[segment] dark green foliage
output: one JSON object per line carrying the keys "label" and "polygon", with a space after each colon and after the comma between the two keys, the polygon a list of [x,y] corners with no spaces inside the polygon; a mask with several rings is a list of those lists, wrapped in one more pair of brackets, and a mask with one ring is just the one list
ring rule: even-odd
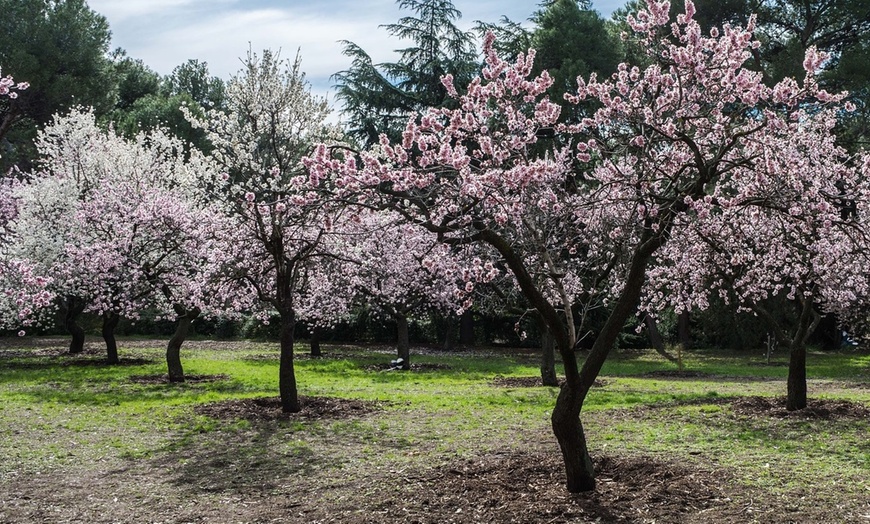
{"label": "dark green foliage", "polygon": [[478,21],[476,27],[476,31],[482,36],[488,32],[492,32],[495,37],[493,47],[499,55],[507,60],[511,61],[515,60],[520,53],[526,53],[532,46],[532,31],[523,27],[520,23],[511,20],[504,15],[498,23],[491,23]]}
{"label": "dark green foliage", "polygon": [[552,0],[543,4],[543,8],[535,13],[532,18],[536,25],[532,38],[532,47],[536,48],[535,73],[546,70],[555,81],[549,91],[551,100],[562,105],[562,121],[575,121],[587,111],[586,107],[567,104],[562,98],[563,93],[576,91],[576,80],[578,76],[587,78],[594,72],[600,77],[610,76],[615,71],[622,58],[620,42],[608,31],[604,20],[597,11],[591,9],[588,2],[573,0]]}
{"label": "dark green foliage", "polygon": [[454,23],[461,15],[450,0],[398,0],[399,7],[411,11],[413,15],[400,18],[396,23],[383,26],[390,35],[410,42],[411,46],[398,50],[399,60],[375,65],[368,54],[354,42],[344,41],[343,53],[352,60],[350,68],[333,75],[337,98],[344,106],[343,113],[347,122],[347,132],[365,145],[376,143],[380,134],[385,133],[393,140],[397,139],[409,116],[428,107],[441,107],[450,103],[445,89],[441,83],[441,76],[453,74],[457,86],[466,85],[477,70],[477,66],[473,40],[470,33],[463,32]]}
{"label": "dark green foliage", "polygon": [[30,82],[30,87],[15,100],[3,99],[0,103],[0,140],[9,140],[3,151],[4,167],[17,162],[26,168],[24,161],[32,155],[32,143],[36,127],[47,122],[54,113],[64,111],[74,105],[93,106],[98,113],[104,113],[114,105],[115,87],[111,80],[111,66],[106,56],[111,38],[107,20],[90,9],[84,0],[0,0],[0,65],[3,75],[11,75],[19,82]]}
{"label": "dark green foliage", "polygon": [[209,75],[207,64],[196,60],[190,60],[175,68],[172,74],[163,78],[149,68],[140,60],[127,57],[124,51],[119,49],[114,53],[117,58],[114,65],[115,75],[118,86],[118,97],[115,109],[107,116],[118,131],[130,138],[140,132],[162,127],[191,146],[207,152],[211,148],[203,130],[194,128],[185,117],[182,108],[186,108],[195,115],[201,116],[205,110],[223,108],[226,88],[221,79]]}
{"label": "dark green foliage", "polygon": [[118,86],[116,108],[121,109],[128,109],[138,100],[146,96],[158,94],[160,86],[160,75],[151,69],[140,59],[136,59],[126,56],[126,52],[119,48],[114,53],[113,72]]}
{"label": "dark green foliage", "polygon": [[224,108],[225,104],[226,89],[225,84],[220,78],[210,75],[207,63],[192,59],[176,67],[171,74],[164,79],[161,90],[168,97],[186,94],[194,101],[205,110],[220,109]]}

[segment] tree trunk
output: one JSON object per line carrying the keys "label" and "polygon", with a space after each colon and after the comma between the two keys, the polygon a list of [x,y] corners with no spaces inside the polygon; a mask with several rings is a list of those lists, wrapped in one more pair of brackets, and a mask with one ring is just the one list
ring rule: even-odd
{"label": "tree trunk", "polygon": [[295,320],[295,313],[291,307],[285,307],[279,312],[281,325],[280,338],[279,391],[283,413],[295,413],[301,411],[299,401],[294,366],[293,353]]}
{"label": "tree trunk", "polygon": [[322,353],[320,345],[321,335],[321,328],[317,325],[311,326],[310,339],[310,355],[313,357],[321,357]]}
{"label": "tree trunk", "polygon": [[551,416],[551,422],[554,434],[559,444],[563,457],[566,470],[567,488],[569,492],[574,493],[595,490],[594,465],[589,454],[584,431],[580,418],[584,394],[569,386],[566,382],[561,389]]}
{"label": "tree trunk", "polygon": [[786,410],[791,411],[803,409],[807,406],[806,345],[796,341],[790,350],[789,368],[787,382],[787,395]]}
{"label": "tree trunk", "polygon": [[659,235],[642,244],[633,254],[623,290],[595,341],[580,371],[573,348],[558,345],[565,369],[566,380],[561,389],[551,419],[553,430],[561,449],[566,470],[568,492],[575,493],[595,490],[594,466],[589,455],[584,432],[579,416],[586,397],[627,320],[634,312],[642,290],[647,264],[653,253],[664,241],[664,237]]}
{"label": "tree trunk", "polygon": [[403,360],[402,365],[402,370],[410,370],[410,353],[409,330],[408,320],[406,315],[402,313],[398,313],[395,315],[397,326],[397,357]]}
{"label": "tree trunk", "polygon": [[671,362],[677,362],[676,358],[672,356],[666,351],[663,340],[659,331],[656,321],[648,314],[644,314],[644,320],[647,330],[648,337],[652,346],[658,354],[662,356]]}
{"label": "tree trunk", "polygon": [[119,362],[117,343],[115,336],[115,330],[121,317],[116,313],[110,312],[103,313],[102,335],[106,344],[107,354],[107,362],[110,364],[118,364]]}
{"label": "tree trunk", "polygon": [[69,353],[74,354],[82,353],[84,349],[85,334],[83,329],[78,325],[77,320],[82,313],[85,306],[84,301],[76,297],[71,296],[67,296],[65,300],[65,310],[64,321],[65,327],[71,335],[71,340],[69,348]]}
{"label": "tree trunk", "polygon": [[180,357],[180,351],[183,343],[186,339],[188,335],[191,323],[199,316],[200,312],[199,308],[194,308],[187,310],[180,306],[175,306],[177,318],[176,330],[167,345],[166,357],[168,370],[168,377],[170,382],[184,382],[185,380],[183,368]]}
{"label": "tree trunk", "polygon": [[557,386],[559,385],[555,368],[555,341],[543,318],[539,316],[539,323],[541,342],[542,357],[540,370],[542,382],[544,386]]}
{"label": "tree trunk", "polygon": [[459,342],[460,346],[469,347],[474,347],[475,343],[474,324],[474,319],[473,312],[466,309],[460,317],[460,325]]}
{"label": "tree trunk", "polygon": [[449,313],[443,319],[443,323],[445,331],[444,335],[443,350],[450,351],[454,349],[454,332],[456,328],[456,315]]}
{"label": "tree trunk", "polygon": [[678,341],[682,346],[683,350],[688,350],[691,346],[690,319],[688,311],[682,311],[678,317]]}
{"label": "tree trunk", "polygon": [[567,477],[566,482],[568,491],[574,493],[593,490],[595,486],[593,463],[589,455],[583,428],[579,417],[585,397],[593,384],[628,317],[635,312],[641,293],[647,265],[654,252],[664,243],[672,223],[667,217],[659,217],[659,223],[665,225],[657,231],[645,230],[641,244],[637,247],[632,255],[624,287],[579,372],[577,358],[564,321],[536,286],[535,280],[527,270],[521,257],[516,254],[508,240],[483,227],[479,232],[480,238],[498,250],[517,279],[517,283],[530,304],[544,317],[561,355],[565,371],[565,381],[562,386],[551,417],[552,428],[562,452]]}

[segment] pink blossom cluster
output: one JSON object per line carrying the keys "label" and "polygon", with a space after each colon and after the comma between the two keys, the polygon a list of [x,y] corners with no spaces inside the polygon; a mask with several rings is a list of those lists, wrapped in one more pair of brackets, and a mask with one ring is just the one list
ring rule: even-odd
{"label": "pink blossom cluster", "polygon": [[20,82],[16,83],[11,76],[8,75],[5,77],[0,76],[0,97],[4,96],[15,100],[18,96],[18,91],[24,90],[30,87],[28,82]]}

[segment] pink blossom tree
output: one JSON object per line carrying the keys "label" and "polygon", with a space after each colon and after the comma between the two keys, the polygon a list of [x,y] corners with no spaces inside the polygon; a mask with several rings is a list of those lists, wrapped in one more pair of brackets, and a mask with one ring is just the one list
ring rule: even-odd
{"label": "pink blossom tree", "polygon": [[344,298],[345,306],[328,308],[320,313],[341,312],[353,307],[371,307],[376,314],[384,315],[395,321],[397,326],[397,355],[402,361],[402,369],[409,370],[411,363],[410,355],[409,322],[412,317],[428,311],[445,311],[453,308],[463,268],[457,266],[449,247],[438,242],[424,230],[402,221],[400,216],[392,212],[359,209],[349,213],[336,226],[335,235],[330,239],[333,256],[324,263],[324,269],[330,273],[322,278],[330,288],[311,295],[320,304],[324,296]]}
{"label": "pink blossom tree", "polygon": [[300,297],[312,268],[324,256],[322,239],[331,232],[335,212],[323,207],[307,186],[301,159],[316,141],[329,139],[338,132],[325,121],[329,111],[325,100],[312,95],[301,69],[300,58],[288,63],[266,50],[261,57],[249,52],[242,71],[228,82],[226,112],[212,110],[202,119],[187,115],[193,124],[204,129],[214,148],[212,155],[224,175],[212,195],[232,223],[227,241],[230,251],[224,270],[226,281],[235,283],[237,299],[259,304],[256,309],[265,320],[275,310],[281,321],[279,387],[283,412],[298,412],[300,408],[293,362],[294,331]]}
{"label": "pink blossom tree", "polygon": [[[627,318],[636,310],[649,267],[657,250],[687,224],[719,205],[724,196],[744,191],[743,182],[754,176],[755,168],[764,158],[764,146],[775,147],[802,129],[788,126],[793,117],[813,120],[815,113],[807,108],[837,99],[818,88],[809,73],[803,85],[789,78],[770,88],[764,86],[759,74],[743,66],[758,43],[752,41],[752,23],[747,29],[727,26],[704,35],[693,18],[694,6],[687,0],[686,11],[670,24],[668,1],[651,0],[629,22],[645,41],[650,65],[644,68],[623,64],[609,80],[578,79],[577,95],[568,96],[570,102],[593,101],[599,108],[573,126],[557,126],[558,106],[541,96],[552,82],[547,74],[529,79],[534,51],[509,64],[496,57],[491,36],[485,39],[486,66],[460,97],[447,76],[442,81],[457,101],[457,110],[431,110],[407,125],[401,143],[382,142],[378,148],[355,155],[337,155],[327,146],[319,147],[308,161],[314,185],[329,179],[341,197],[393,208],[446,243],[484,243],[493,247],[530,304],[541,314],[553,336],[564,363],[566,377],[550,419],[565,462],[568,490],[574,492],[595,489],[594,471],[580,417],[583,403]],[[549,288],[562,297],[563,274],[554,258],[546,289],[540,285],[527,261],[536,259],[523,242],[513,243],[513,237],[534,238],[524,222],[530,208],[559,216],[567,210],[571,219],[562,221],[563,237],[577,243],[572,247],[591,263],[585,269],[606,274],[608,316],[581,368],[574,351],[577,338],[570,305],[564,298],[561,313],[548,298]],[[545,129],[555,129],[556,138],[547,155],[529,155]],[[810,73],[818,67],[821,57],[809,52],[805,66]],[[801,178],[802,172],[793,168],[776,176]],[[749,198],[742,205],[760,205],[764,202]]]}
{"label": "pink blossom tree", "polygon": [[[791,132],[761,145],[764,162],[756,162],[753,177],[740,184],[741,192],[715,198],[719,201],[686,226],[677,229],[667,245],[657,254],[658,264],[651,271],[645,303],[653,311],[671,305],[679,312],[707,308],[709,296],[716,295],[764,319],[778,343],[789,351],[786,409],[800,410],[807,406],[806,343],[821,319],[820,313],[835,313],[844,320],[854,317],[870,300],[870,281],[866,271],[868,245],[866,217],[870,187],[866,174],[852,166],[844,150],[834,144],[835,113],[828,109],[811,116],[800,112],[787,124]],[[783,297],[795,307],[782,316],[767,306],[770,299]]]}
{"label": "pink blossom tree", "polygon": [[179,352],[192,322],[200,316],[232,316],[236,311],[221,299],[221,284],[215,274],[223,262],[224,248],[220,241],[220,232],[229,226],[215,210],[166,188],[133,179],[100,186],[80,207],[75,217],[76,222],[87,225],[65,250],[66,265],[61,270],[61,275],[78,280],[79,289],[90,299],[86,310],[101,314],[107,321],[104,331],[111,361],[117,361],[117,348],[112,330],[120,317],[137,320],[144,309],[155,311],[159,316],[176,320],[176,332],[168,343],[166,355],[169,380],[173,382],[185,381]]}
{"label": "pink blossom tree", "polygon": [[[54,297],[48,288],[52,279],[35,273],[33,265],[16,257],[11,247],[17,239],[15,231],[10,225],[18,215],[18,203],[15,192],[21,183],[18,179],[7,174],[0,182],[0,291],[0,326],[4,329],[13,329],[39,323],[43,314],[49,309]],[[10,75],[4,77],[0,76],[0,98],[14,99],[18,97],[18,91],[26,89],[30,86],[25,82],[15,82]],[[24,334],[23,330],[18,333]]]}

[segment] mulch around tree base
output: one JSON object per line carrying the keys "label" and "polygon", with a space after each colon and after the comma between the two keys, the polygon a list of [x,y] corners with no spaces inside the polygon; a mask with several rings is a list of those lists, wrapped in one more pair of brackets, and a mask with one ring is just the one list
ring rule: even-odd
{"label": "mulch around tree base", "polygon": [[870,419],[870,408],[863,404],[839,399],[808,399],[806,408],[794,411],[786,411],[786,397],[769,397],[751,396],[749,397],[737,397],[731,400],[732,409],[736,413],[746,416],[765,416],[779,418],[830,420],[857,419]]}
{"label": "mulch around tree base", "polygon": [[[435,523],[440,522],[475,523],[486,522],[534,524],[580,522],[634,523],[719,522],[736,522],[722,517],[733,509],[731,501],[724,493],[722,473],[695,469],[650,457],[621,457],[599,456],[595,461],[597,487],[594,492],[570,495],[565,488],[564,469],[559,454],[516,452],[490,455],[455,462],[436,469],[431,475],[408,479],[419,488],[409,500],[385,502],[366,515],[365,522]],[[337,521],[356,522],[363,515],[348,516]]]}
{"label": "mulch around tree base", "polygon": [[[497,376],[492,381],[492,385],[499,387],[513,388],[536,387],[544,387],[542,380],[540,376],[519,377],[509,377]],[[611,381],[604,379],[595,379],[593,386],[596,387],[603,387],[609,384]],[[558,382],[560,387],[565,380],[559,378]]]}
{"label": "mulch around tree base", "polygon": [[129,377],[129,381],[134,383],[150,385],[155,384],[174,384],[197,383],[206,383],[223,381],[231,379],[228,375],[222,374],[208,375],[186,374],[184,382],[170,382],[167,374],[144,375],[133,375]]}
{"label": "mulch around tree base", "polygon": [[870,419],[870,407],[858,402],[840,399],[830,399],[808,398],[807,407],[800,410],[790,411],[786,410],[786,397],[782,396],[773,397],[753,396],[724,396],[722,397],[707,397],[664,402],[652,405],[632,407],[632,411],[644,412],[648,410],[665,409],[675,406],[712,404],[719,405],[730,405],[734,413],[746,417],[815,420],[859,420]]}
{"label": "mulch around tree base", "polygon": [[325,419],[344,419],[358,417],[381,410],[383,403],[379,402],[327,397],[313,397],[299,396],[301,411],[297,413],[283,413],[281,405],[280,397],[265,397],[228,400],[200,405],[195,408],[196,413],[219,419],[244,419],[252,422],[261,421],[295,419],[301,418],[314,420]]}

